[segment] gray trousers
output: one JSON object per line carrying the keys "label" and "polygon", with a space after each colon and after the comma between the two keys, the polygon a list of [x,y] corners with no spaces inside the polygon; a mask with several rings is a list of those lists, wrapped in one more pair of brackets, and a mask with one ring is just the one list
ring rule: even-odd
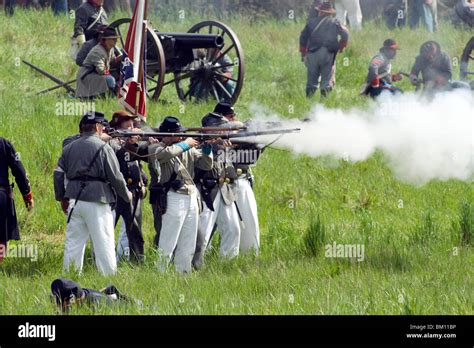
{"label": "gray trousers", "polygon": [[334,62],[335,53],[330,53],[326,47],[322,47],[315,52],[308,53],[306,57],[306,61],[305,63],[308,71],[307,78],[307,84],[306,88],[307,96],[313,95],[317,90],[319,86],[319,80],[321,77],[321,90],[326,92],[330,90],[331,84],[333,62]]}

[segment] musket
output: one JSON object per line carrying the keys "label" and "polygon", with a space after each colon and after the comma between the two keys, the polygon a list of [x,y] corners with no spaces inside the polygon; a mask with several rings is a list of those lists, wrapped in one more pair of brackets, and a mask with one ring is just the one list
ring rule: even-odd
{"label": "musket", "polygon": [[49,73],[35,65],[25,60],[22,60],[23,62],[24,63],[36,71],[40,73],[56,83],[56,84],[60,85],[65,88],[68,92],[73,93],[75,94],[75,90],[71,87],[69,86],[67,82],[65,82],[53,75]]}
{"label": "musket", "polygon": [[138,136],[141,137],[148,137],[163,138],[167,137],[188,138],[193,138],[204,141],[206,140],[219,138],[224,139],[231,139],[240,138],[255,137],[268,135],[285,134],[301,132],[299,131],[302,129],[296,128],[292,129],[283,129],[264,131],[247,131],[235,133],[229,131],[221,133],[175,133],[153,132],[136,132],[116,131],[109,133],[110,136],[116,138],[126,138]]}
{"label": "musket", "polygon": [[49,92],[71,84],[77,82],[77,79],[75,79],[61,84],[59,84],[55,86],[41,91],[35,94],[38,95],[44,94]]}
{"label": "musket", "polygon": [[[415,91],[418,92],[421,88],[422,84],[424,84],[424,81],[421,79],[415,78],[417,79],[413,82],[412,82],[415,87],[416,87]],[[399,74],[407,77],[410,78],[411,76],[410,74],[403,72],[399,72]]]}
{"label": "musket", "polygon": [[184,132],[219,132],[224,131],[222,132],[231,131],[237,131],[246,130],[249,128],[245,126],[234,126],[232,127],[201,127],[189,128],[185,128]]}

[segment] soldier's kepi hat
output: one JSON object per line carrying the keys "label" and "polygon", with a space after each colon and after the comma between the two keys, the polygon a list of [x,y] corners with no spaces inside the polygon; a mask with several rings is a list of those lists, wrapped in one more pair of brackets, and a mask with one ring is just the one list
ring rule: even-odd
{"label": "soldier's kepi hat", "polygon": [[235,110],[233,106],[229,103],[225,102],[219,102],[216,106],[213,112],[216,113],[220,114],[224,116],[230,115],[234,115],[235,114]]}
{"label": "soldier's kepi hat", "polygon": [[185,130],[182,126],[179,119],[173,116],[167,116],[163,121],[159,127],[159,132],[168,133],[177,133],[182,132]]}
{"label": "soldier's kepi hat", "polygon": [[109,125],[108,121],[105,119],[105,115],[103,113],[97,112],[86,112],[88,113],[84,114],[80,122],[80,127],[81,127],[88,124],[94,124],[99,123],[105,126]]}
{"label": "soldier's kepi hat", "polygon": [[322,4],[316,7],[316,9],[319,13],[320,12],[327,14],[334,14],[336,13],[336,9],[334,8],[330,2],[323,2]]}
{"label": "soldier's kepi hat", "polygon": [[392,49],[399,50],[397,43],[394,39],[386,39],[383,44],[383,48],[388,48]]}
{"label": "soldier's kepi hat", "polygon": [[124,110],[119,110],[112,115],[112,118],[110,122],[110,127],[115,128],[121,124],[122,122],[130,120],[134,120],[138,117],[134,115],[131,115],[127,112]]}
{"label": "soldier's kepi hat", "polygon": [[52,282],[51,287],[51,292],[57,303],[59,305],[63,303],[67,300],[71,301],[72,300],[77,298],[81,298],[83,296],[84,292],[78,283],[68,279],[57,279]]}
{"label": "soldier's kepi hat", "polygon": [[104,30],[101,36],[100,35],[100,39],[118,39],[119,37],[117,34],[116,30],[113,28],[107,27],[109,28],[104,29]]}
{"label": "soldier's kepi hat", "polygon": [[201,121],[203,127],[218,127],[223,125],[227,125],[229,122],[223,115],[216,113],[208,113]]}

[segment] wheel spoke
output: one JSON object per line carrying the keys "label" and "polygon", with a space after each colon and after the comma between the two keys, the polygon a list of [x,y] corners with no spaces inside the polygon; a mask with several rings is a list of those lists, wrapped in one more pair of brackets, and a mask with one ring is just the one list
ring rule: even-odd
{"label": "wheel spoke", "polygon": [[231,100],[233,96],[231,95],[220,81],[217,80],[215,81],[225,94],[227,94],[227,95]]}
{"label": "wheel spoke", "polygon": [[189,90],[185,94],[183,99],[186,99],[194,89],[199,81],[200,80],[195,80],[191,85]]}
{"label": "wheel spoke", "polygon": [[186,74],[180,75],[176,78],[165,82],[163,86],[165,86],[169,84],[173,83],[177,81],[181,81],[187,79],[191,77],[191,74],[187,73]]}
{"label": "wheel spoke", "polygon": [[145,76],[147,77],[147,79],[151,81],[156,83],[157,85],[159,82],[159,81],[154,79],[154,78],[149,75]]}
{"label": "wheel spoke", "polygon": [[227,48],[224,52],[221,52],[219,56],[214,59],[213,59],[212,63],[213,65],[223,57],[232,49],[236,46],[233,44]]}
{"label": "wheel spoke", "polygon": [[216,75],[224,78],[228,80],[230,80],[234,82],[238,83],[238,80],[236,80],[232,78],[230,78],[223,74],[218,72],[214,71],[214,75]]}
{"label": "wheel spoke", "polygon": [[212,87],[214,94],[215,97],[217,102],[219,102],[220,99],[217,91],[214,84],[213,83]]}
{"label": "wheel spoke", "polygon": [[125,43],[124,43],[122,34],[120,30],[120,26],[116,26],[118,27],[116,28],[118,32],[122,46],[123,50],[125,47]]}
{"label": "wheel spoke", "polygon": [[211,24],[209,27],[209,34],[213,34],[212,33],[213,26]]}
{"label": "wheel spoke", "polygon": [[212,68],[213,70],[220,69],[228,67],[233,67],[237,65],[234,63],[230,64],[229,62],[229,64],[225,64],[217,66],[213,66]]}

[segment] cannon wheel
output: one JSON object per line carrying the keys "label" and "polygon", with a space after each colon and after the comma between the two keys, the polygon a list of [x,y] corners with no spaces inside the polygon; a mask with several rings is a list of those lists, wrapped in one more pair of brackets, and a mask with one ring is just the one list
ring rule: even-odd
{"label": "cannon wheel", "polygon": [[472,68],[472,63],[471,66],[470,66],[469,63],[474,60],[473,52],[474,50],[474,38],[473,36],[467,44],[463,52],[461,60],[461,70],[460,75],[462,80],[468,80],[468,76],[470,75],[474,75],[474,71],[469,71],[470,67]]}
{"label": "cannon wheel", "polygon": [[[235,104],[241,92],[243,86],[245,73],[245,63],[244,52],[238,38],[231,28],[224,24],[216,21],[204,21],[193,26],[187,33],[211,34],[224,36],[225,46],[220,50],[208,50],[205,61],[211,74],[201,87],[218,101],[225,99],[232,104]],[[198,82],[204,82],[198,79],[193,79],[193,72],[188,68],[183,68],[182,70],[174,73],[174,80],[179,98],[184,101],[193,99]],[[223,75],[219,68],[228,68],[232,69],[232,78],[230,80],[235,86],[232,94],[227,90],[222,82]],[[232,61],[232,63],[224,64],[218,62],[227,55]],[[167,84],[174,81],[170,81],[165,84]]]}
{"label": "cannon wheel", "polygon": [[[146,90],[147,88],[147,94],[150,99],[157,100],[161,94],[165,79],[166,67],[165,57],[163,47],[160,40],[152,28],[149,26],[147,30],[147,61],[146,65],[147,77]],[[125,45],[126,38],[131,20],[130,18],[124,18],[116,21],[111,24],[110,27],[115,28],[120,38],[117,44],[122,50]]]}

